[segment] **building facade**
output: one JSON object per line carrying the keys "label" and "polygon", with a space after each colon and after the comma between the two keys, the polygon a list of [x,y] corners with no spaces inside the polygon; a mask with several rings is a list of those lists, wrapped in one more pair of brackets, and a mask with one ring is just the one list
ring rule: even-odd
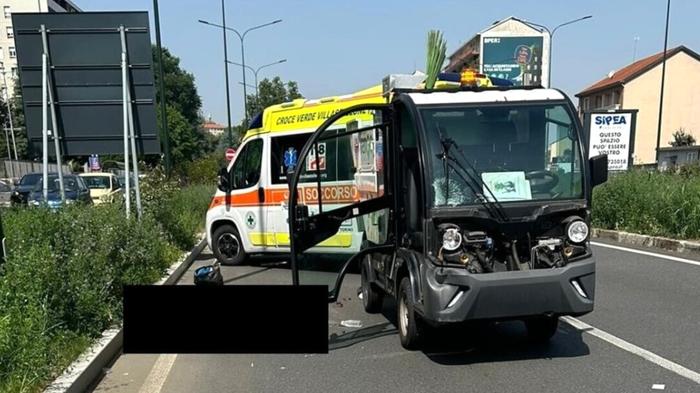
{"label": "building facade", "polygon": [[0,0],[0,5],[3,13],[0,17],[0,72],[5,74],[0,76],[0,85],[3,92],[2,96],[3,100],[5,96],[4,90],[7,86],[8,95],[12,96],[17,75],[17,60],[11,14],[14,13],[31,13],[42,12],[46,13],[73,12],[80,12],[81,10],[73,1],[69,0]]}
{"label": "building facade", "polygon": [[226,127],[222,125],[215,122],[210,119],[209,119],[202,124],[202,129],[206,132],[210,134],[215,136],[219,136],[222,135]]}
{"label": "building facade", "polygon": [[[663,52],[657,54],[644,58],[613,72],[576,95],[579,99],[579,110],[581,114],[594,110],[625,109],[638,109],[634,148],[634,164],[656,164],[656,143],[658,131],[658,120]],[[669,147],[673,132],[682,128],[700,140],[700,116],[697,111],[700,106],[700,55],[684,46],[680,46],[667,51],[664,97],[660,143],[661,148]]]}
{"label": "building facade", "polygon": [[510,80],[516,85],[534,85],[549,86],[548,75],[550,38],[547,33],[523,20],[515,17],[509,17],[494,23],[478,33],[449,56],[445,72],[459,72],[466,68],[476,69],[487,76]]}

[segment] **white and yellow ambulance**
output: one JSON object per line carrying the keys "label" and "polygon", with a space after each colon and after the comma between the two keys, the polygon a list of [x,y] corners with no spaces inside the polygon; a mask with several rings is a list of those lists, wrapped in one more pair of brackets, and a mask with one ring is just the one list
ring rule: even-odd
{"label": "white and yellow ambulance", "polygon": [[[299,187],[300,194],[311,211],[319,207],[319,195],[324,210],[336,204],[349,204],[361,197],[362,193],[377,192],[377,181],[371,181],[382,161],[373,158],[382,154],[381,145],[375,143],[375,138],[361,138],[358,134],[344,142],[334,138],[318,144],[315,152],[305,162],[297,162],[298,155],[310,135],[328,118],[343,109],[360,104],[386,102],[382,95],[382,86],[378,85],[349,95],[306,100],[302,99],[268,107],[253,123],[238,148],[234,159],[220,175],[219,186],[206,215],[206,239],[211,250],[222,264],[241,264],[249,254],[288,253],[290,249],[288,214],[288,191],[287,172],[290,166],[309,172],[320,173],[326,181],[323,187],[318,187],[315,181]],[[354,253],[360,250],[366,234],[363,221],[349,220],[344,222],[337,234],[316,246],[311,252],[330,253]],[[360,127],[373,119],[363,119],[363,114],[359,113],[341,124]],[[353,148],[339,148],[338,143],[351,143]]]}

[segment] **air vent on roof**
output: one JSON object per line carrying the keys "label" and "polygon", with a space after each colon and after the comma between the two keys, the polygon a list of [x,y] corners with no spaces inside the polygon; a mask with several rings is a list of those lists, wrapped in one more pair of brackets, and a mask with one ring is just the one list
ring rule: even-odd
{"label": "air vent on roof", "polygon": [[613,70],[609,72],[607,76],[609,77],[607,78],[612,78],[614,76],[615,72],[615,70]]}

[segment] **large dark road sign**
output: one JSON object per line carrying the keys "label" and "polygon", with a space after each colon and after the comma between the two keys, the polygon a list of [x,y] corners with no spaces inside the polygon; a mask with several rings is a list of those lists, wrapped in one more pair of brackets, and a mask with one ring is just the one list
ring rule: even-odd
{"label": "large dark road sign", "polygon": [[[42,45],[41,24],[46,28],[56,109],[61,155],[124,154],[121,52],[120,24],[125,27],[128,52],[129,75],[137,149],[139,154],[160,154],[155,112],[155,95],[148,13],[144,12],[86,12],[82,13],[12,13],[28,138],[33,152],[38,155],[41,151],[42,133]],[[51,155],[54,143],[50,143]]]}

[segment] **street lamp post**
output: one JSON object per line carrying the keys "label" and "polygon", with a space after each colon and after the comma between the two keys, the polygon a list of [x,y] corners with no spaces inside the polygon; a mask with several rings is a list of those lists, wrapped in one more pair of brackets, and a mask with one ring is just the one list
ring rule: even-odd
{"label": "street lamp post", "polygon": [[[254,75],[255,80],[256,100],[258,99],[258,72],[262,69],[274,65],[287,62],[286,58],[267,64],[261,66],[255,69],[250,66],[235,62],[231,61],[228,61],[229,64],[240,66],[248,69],[252,71]],[[249,86],[244,82],[240,84],[242,84],[245,86]]]}
{"label": "street lamp post", "polygon": [[592,14],[572,20],[568,21],[558,25],[551,30],[546,26],[532,22],[520,19],[515,19],[526,24],[542,28],[548,33],[550,41],[549,47],[548,72],[548,86],[546,87],[551,87],[552,83],[551,82],[552,58],[553,34],[561,27],[592,18]]}
{"label": "street lamp post", "polygon": [[[241,54],[242,64],[245,68],[245,62],[244,41],[247,34],[251,31],[282,22],[282,19],[278,19],[271,22],[251,27],[246,30],[241,34],[238,30],[228,27],[224,25],[220,25],[203,20],[199,20],[199,22],[205,24],[223,29],[225,37],[225,30],[233,31],[238,37],[240,41],[241,45]],[[245,76],[245,70],[242,66],[244,89],[244,115],[245,123],[247,124],[248,117],[247,102],[247,92],[245,83],[246,79]],[[227,64],[228,62],[227,58],[226,60]],[[227,83],[227,89],[228,87],[228,81]]]}

